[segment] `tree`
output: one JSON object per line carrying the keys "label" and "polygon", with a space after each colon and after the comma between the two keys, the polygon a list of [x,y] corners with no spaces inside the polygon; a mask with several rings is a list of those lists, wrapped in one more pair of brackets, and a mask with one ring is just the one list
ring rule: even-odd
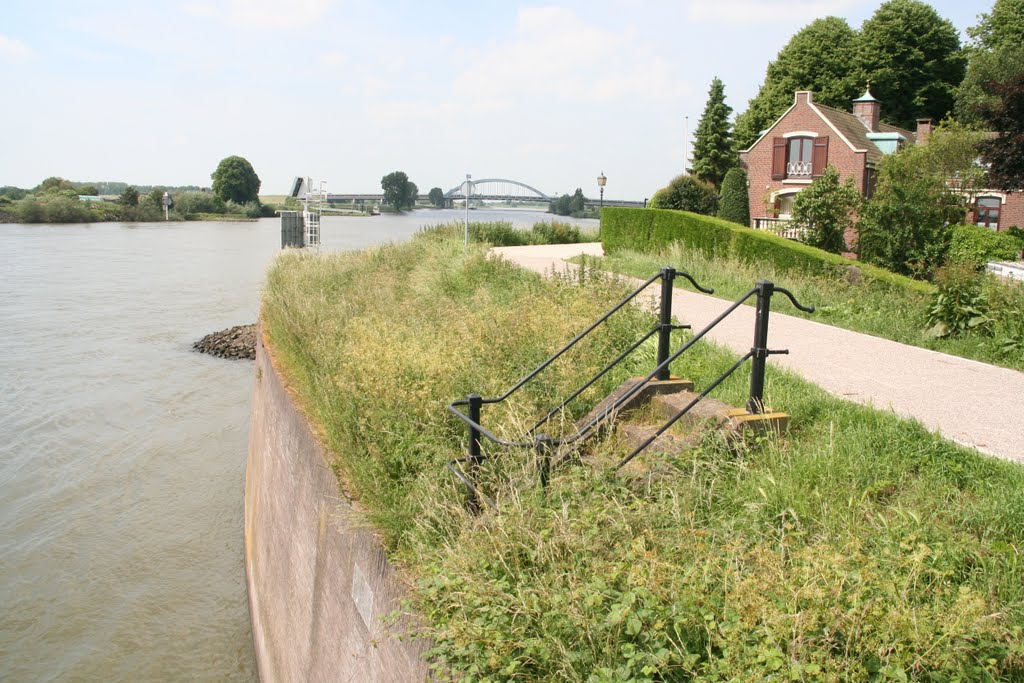
{"label": "tree", "polygon": [[748,180],[746,172],[742,168],[732,167],[726,174],[722,182],[721,195],[718,217],[727,220],[746,226],[750,226],[748,190]]}
{"label": "tree", "polygon": [[991,13],[979,15],[979,23],[967,30],[968,34],[972,39],[975,47],[980,50],[995,50],[1001,47],[1011,45],[1020,45],[1024,40],[1024,0],[996,0]]}
{"label": "tree", "polygon": [[394,171],[381,178],[381,187],[384,191],[384,204],[394,207],[394,211],[400,211],[405,207],[409,206],[409,192],[411,188],[408,175],[402,171]]}
{"label": "tree", "polygon": [[570,201],[570,214],[578,214],[583,212],[585,208],[585,203],[586,199],[582,192],[582,188],[577,188],[574,193]]}
{"label": "tree", "polygon": [[405,202],[404,207],[411,210],[415,208],[415,203],[419,196],[418,188],[416,184],[411,181],[408,181],[406,186],[405,195]]}
{"label": "tree", "polygon": [[966,62],[957,30],[951,22],[941,17],[931,6],[920,0],[888,0],[879,7],[871,18],[865,21],[858,36],[856,54],[856,78],[861,88],[869,83],[872,94],[883,102],[882,118],[897,126],[912,129],[917,118],[943,119],[953,108],[956,89],[964,78]]}
{"label": "tree", "polygon": [[852,70],[854,65],[856,34],[843,18],[825,17],[814,21],[792,37],[773,62],[768,65],[764,82],[744,112],[737,118],[733,136],[738,149],[746,149],[758,138],[761,131],[767,128],[793,104],[794,92],[798,90],[810,90],[815,92],[815,100],[826,105],[845,109],[863,86],[854,82]]}
{"label": "tree", "polygon": [[569,194],[564,194],[559,198],[549,203],[549,212],[558,215],[569,216],[572,212],[572,198]]}
{"label": "tree", "polygon": [[124,206],[135,207],[139,205],[139,192],[133,187],[128,185],[119,197],[119,203]]}
{"label": "tree", "polygon": [[966,212],[965,196],[947,184],[947,178],[924,161],[923,153],[930,145],[916,146],[884,158],[880,164],[876,191],[861,211],[859,246],[861,258],[896,272],[918,277],[930,277],[936,268],[942,264],[950,243],[952,225],[962,222]]}
{"label": "tree", "polygon": [[996,186],[1005,190],[1018,190],[1024,186],[1024,73],[1019,72],[1010,78],[998,83],[990,84],[989,89],[998,98],[982,107],[982,118],[990,130],[997,131],[997,136],[983,141],[980,146],[983,161],[989,165],[988,175],[991,182]]}
{"label": "tree", "polygon": [[733,110],[725,103],[724,86],[721,80],[715,76],[710,86],[706,105],[696,130],[693,151],[693,171],[694,175],[719,187],[726,173],[729,169],[738,165],[738,156],[731,143],[729,118]]}
{"label": "tree", "polygon": [[223,159],[211,175],[213,181],[212,188],[215,195],[223,201],[232,201],[238,204],[242,204],[254,201],[258,202],[258,195],[261,183],[251,164],[245,158],[238,156],[230,156]]}
{"label": "tree", "polygon": [[796,195],[794,203],[792,226],[802,230],[802,241],[812,246],[834,253],[841,253],[846,250],[845,234],[854,227],[854,215],[860,206],[861,196],[854,184],[852,178],[847,178],[845,182],[841,182],[839,172],[830,164],[821,176],[813,181],[811,185]]}
{"label": "tree", "polygon": [[1000,98],[994,91],[995,85],[1024,73],[1024,35],[1021,44],[1004,45],[992,50],[972,49],[966,75],[956,92],[955,109],[956,118],[962,122],[979,126],[987,125],[983,112],[998,107]]}
{"label": "tree", "polygon": [[445,199],[443,190],[439,187],[433,187],[428,194],[428,198],[432,205],[438,208],[443,208],[445,205]]}
{"label": "tree", "polygon": [[717,207],[718,197],[714,186],[707,182],[690,175],[683,174],[672,179],[668,186],[657,191],[652,198],[649,206],[653,208],[681,210],[708,215],[714,215]]}
{"label": "tree", "polygon": [[1024,0],[996,0],[991,13],[979,16],[979,24],[967,30],[973,40],[967,74],[957,92],[956,106],[957,116],[964,121],[975,124],[997,134],[995,138],[983,141],[979,146],[983,159],[990,167],[990,177],[994,185],[1009,190],[1024,187],[1024,128],[1021,120],[1024,102]]}

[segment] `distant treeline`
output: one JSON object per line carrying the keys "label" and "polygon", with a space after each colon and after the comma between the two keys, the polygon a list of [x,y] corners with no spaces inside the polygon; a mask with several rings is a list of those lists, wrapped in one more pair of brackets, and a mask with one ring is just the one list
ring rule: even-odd
{"label": "distant treeline", "polygon": [[[31,190],[9,186],[0,187],[0,222],[41,223],[81,223],[111,221],[155,221],[164,219],[163,195],[167,191],[172,199],[167,216],[171,220],[194,220],[212,217],[256,218],[274,214],[272,207],[264,206],[258,201],[239,203],[222,200],[210,191],[194,186],[134,186],[121,182],[107,182],[95,183],[70,181],[62,178],[50,177]],[[117,197],[108,201],[80,199],[100,196]]]}

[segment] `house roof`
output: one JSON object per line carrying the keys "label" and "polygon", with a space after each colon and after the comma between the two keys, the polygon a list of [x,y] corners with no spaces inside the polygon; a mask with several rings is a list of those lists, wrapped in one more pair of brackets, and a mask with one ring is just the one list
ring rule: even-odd
{"label": "house roof", "polygon": [[[851,113],[814,102],[813,106],[819,110],[829,121],[851,144],[854,148],[867,150],[866,155],[866,162],[870,165],[877,164],[882,158],[884,154],[876,144],[867,137],[868,130],[858,117]],[[880,122],[878,132],[895,133],[902,135],[912,145],[916,140],[916,135],[910,131]]]}

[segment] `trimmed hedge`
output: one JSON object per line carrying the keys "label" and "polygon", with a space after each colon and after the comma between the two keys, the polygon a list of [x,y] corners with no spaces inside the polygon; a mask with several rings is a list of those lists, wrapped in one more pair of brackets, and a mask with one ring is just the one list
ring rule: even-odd
{"label": "trimmed hedge", "polygon": [[917,281],[872,265],[852,260],[763,231],[758,231],[718,218],[674,210],[617,208],[605,208],[602,217],[602,244],[607,253],[628,249],[643,252],[656,252],[677,241],[710,256],[731,257],[752,263],[769,263],[781,270],[794,270],[812,274],[844,276],[851,267],[856,267],[863,278],[895,287],[930,293],[935,289],[928,283]]}

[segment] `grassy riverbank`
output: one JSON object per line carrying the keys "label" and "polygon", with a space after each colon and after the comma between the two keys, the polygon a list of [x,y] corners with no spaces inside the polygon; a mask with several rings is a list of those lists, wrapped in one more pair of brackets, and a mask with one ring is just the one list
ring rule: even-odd
{"label": "grassy riverbank", "polygon": [[[617,273],[646,278],[663,266],[669,265],[688,272],[704,285],[714,288],[716,297],[733,300],[746,293],[758,279],[768,279],[793,291],[800,301],[813,304],[818,308],[814,314],[799,312],[783,296],[773,300],[773,310],[911,345],[1024,371],[1024,346],[1007,346],[998,334],[987,336],[967,334],[957,337],[938,337],[929,332],[928,311],[932,301],[933,288],[926,283],[919,283],[918,289],[893,285],[883,281],[857,277],[856,271],[847,271],[846,277],[807,273],[794,269],[782,271],[765,262],[750,263],[739,259],[707,255],[698,250],[675,245],[662,252],[654,254],[623,250],[595,261],[597,267]],[[1024,310],[1024,287],[999,286],[1001,298],[1014,297],[1020,302],[1010,307]]]}
{"label": "grassy riverbank", "polygon": [[[438,665],[469,680],[664,681],[709,680],[1020,680],[1024,675],[1024,469],[959,448],[896,416],[835,399],[796,377],[769,367],[767,400],[795,416],[790,433],[730,450],[714,438],[673,462],[663,477],[640,485],[577,466],[555,472],[545,496],[525,453],[491,451],[485,474],[501,510],[470,516],[443,463],[464,453],[465,431],[445,410],[445,404],[470,392],[496,396],[616,301],[624,287],[603,279],[547,281],[484,256],[485,249],[435,232],[369,252],[322,256],[287,254],[277,260],[268,275],[262,314],[271,346],[300,399],[336,457],[335,469],[386,539],[388,549],[415,583],[414,606],[424,616]],[[526,388],[510,408],[485,407],[484,422],[503,436],[518,436],[526,423],[651,326],[654,317],[628,308],[607,331],[553,367],[543,383]],[[674,371],[704,385],[733,362],[730,352],[699,344]],[[747,377],[741,371],[715,395],[741,404]],[[655,349],[643,346],[631,372],[650,369]],[[622,377],[585,396],[581,411]]]}

